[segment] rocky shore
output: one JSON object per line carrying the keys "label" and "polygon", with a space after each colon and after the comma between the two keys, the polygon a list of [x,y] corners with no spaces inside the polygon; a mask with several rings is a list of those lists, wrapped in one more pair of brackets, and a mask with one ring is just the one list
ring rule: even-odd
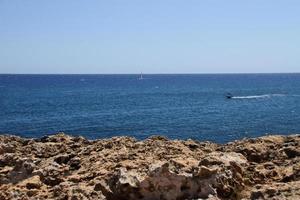
{"label": "rocky shore", "polygon": [[0,199],[69,199],[73,200],[82,199],[105,199],[109,200],[126,199],[162,199],[166,200],[195,199],[300,199],[300,135],[278,136],[267,136],[255,139],[246,139],[221,145],[209,142],[202,142],[191,140],[169,140],[160,136],[154,136],[142,141],[127,137],[115,137],[108,139],[90,141],[82,137],[74,137],[61,133],[55,135],[36,139],[27,139],[9,135],[0,135]]}

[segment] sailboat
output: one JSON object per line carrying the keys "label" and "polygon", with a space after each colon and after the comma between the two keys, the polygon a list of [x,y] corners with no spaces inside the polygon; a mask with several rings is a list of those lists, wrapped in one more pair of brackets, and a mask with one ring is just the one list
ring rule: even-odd
{"label": "sailboat", "polygon": [[143,74],[141,73],[139,78],[137,79],[139,80],[143,80],[144,78],[143,79]]}

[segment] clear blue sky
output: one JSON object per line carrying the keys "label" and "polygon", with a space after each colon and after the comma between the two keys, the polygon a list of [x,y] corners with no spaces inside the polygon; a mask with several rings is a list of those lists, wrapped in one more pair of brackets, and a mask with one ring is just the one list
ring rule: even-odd
{"label": "clear blue sky", "polygon": [[220,73],[269,72],[300,72],[300,0],[147,0],[46,0],[0,0],[0,73],[138,73],[142,72],[147,73]]}

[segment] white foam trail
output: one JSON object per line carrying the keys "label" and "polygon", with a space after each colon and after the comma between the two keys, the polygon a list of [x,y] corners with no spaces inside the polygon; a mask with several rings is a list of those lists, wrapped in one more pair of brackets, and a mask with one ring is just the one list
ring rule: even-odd
{"label": "white foam trail", "polygon": [[234,99],[248,99],[263,98],[268,98],[271,96],[269,95],[254,95],[252,96],[236,96],[231,98]]}
{"label": "white foam trail", "polygon": [[244,96],[235,96],[231,98],[236,99],[250,99],[265,98],[269,98],[273,96],[287,96],[283,94],[263,94],[265,95],[260,95]]}

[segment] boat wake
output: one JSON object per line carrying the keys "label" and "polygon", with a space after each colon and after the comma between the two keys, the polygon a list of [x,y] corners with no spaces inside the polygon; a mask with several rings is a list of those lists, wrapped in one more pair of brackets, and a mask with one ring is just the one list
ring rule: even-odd
{"label": "boat wake", "polygon": [[279,97],[286,96],[285,94],[266,94],[262,95],[258,95],[244,96],[234,96],[230,98],[235,99],[255,99],[262,98],[266,98],[277,97],[275,96]]}

